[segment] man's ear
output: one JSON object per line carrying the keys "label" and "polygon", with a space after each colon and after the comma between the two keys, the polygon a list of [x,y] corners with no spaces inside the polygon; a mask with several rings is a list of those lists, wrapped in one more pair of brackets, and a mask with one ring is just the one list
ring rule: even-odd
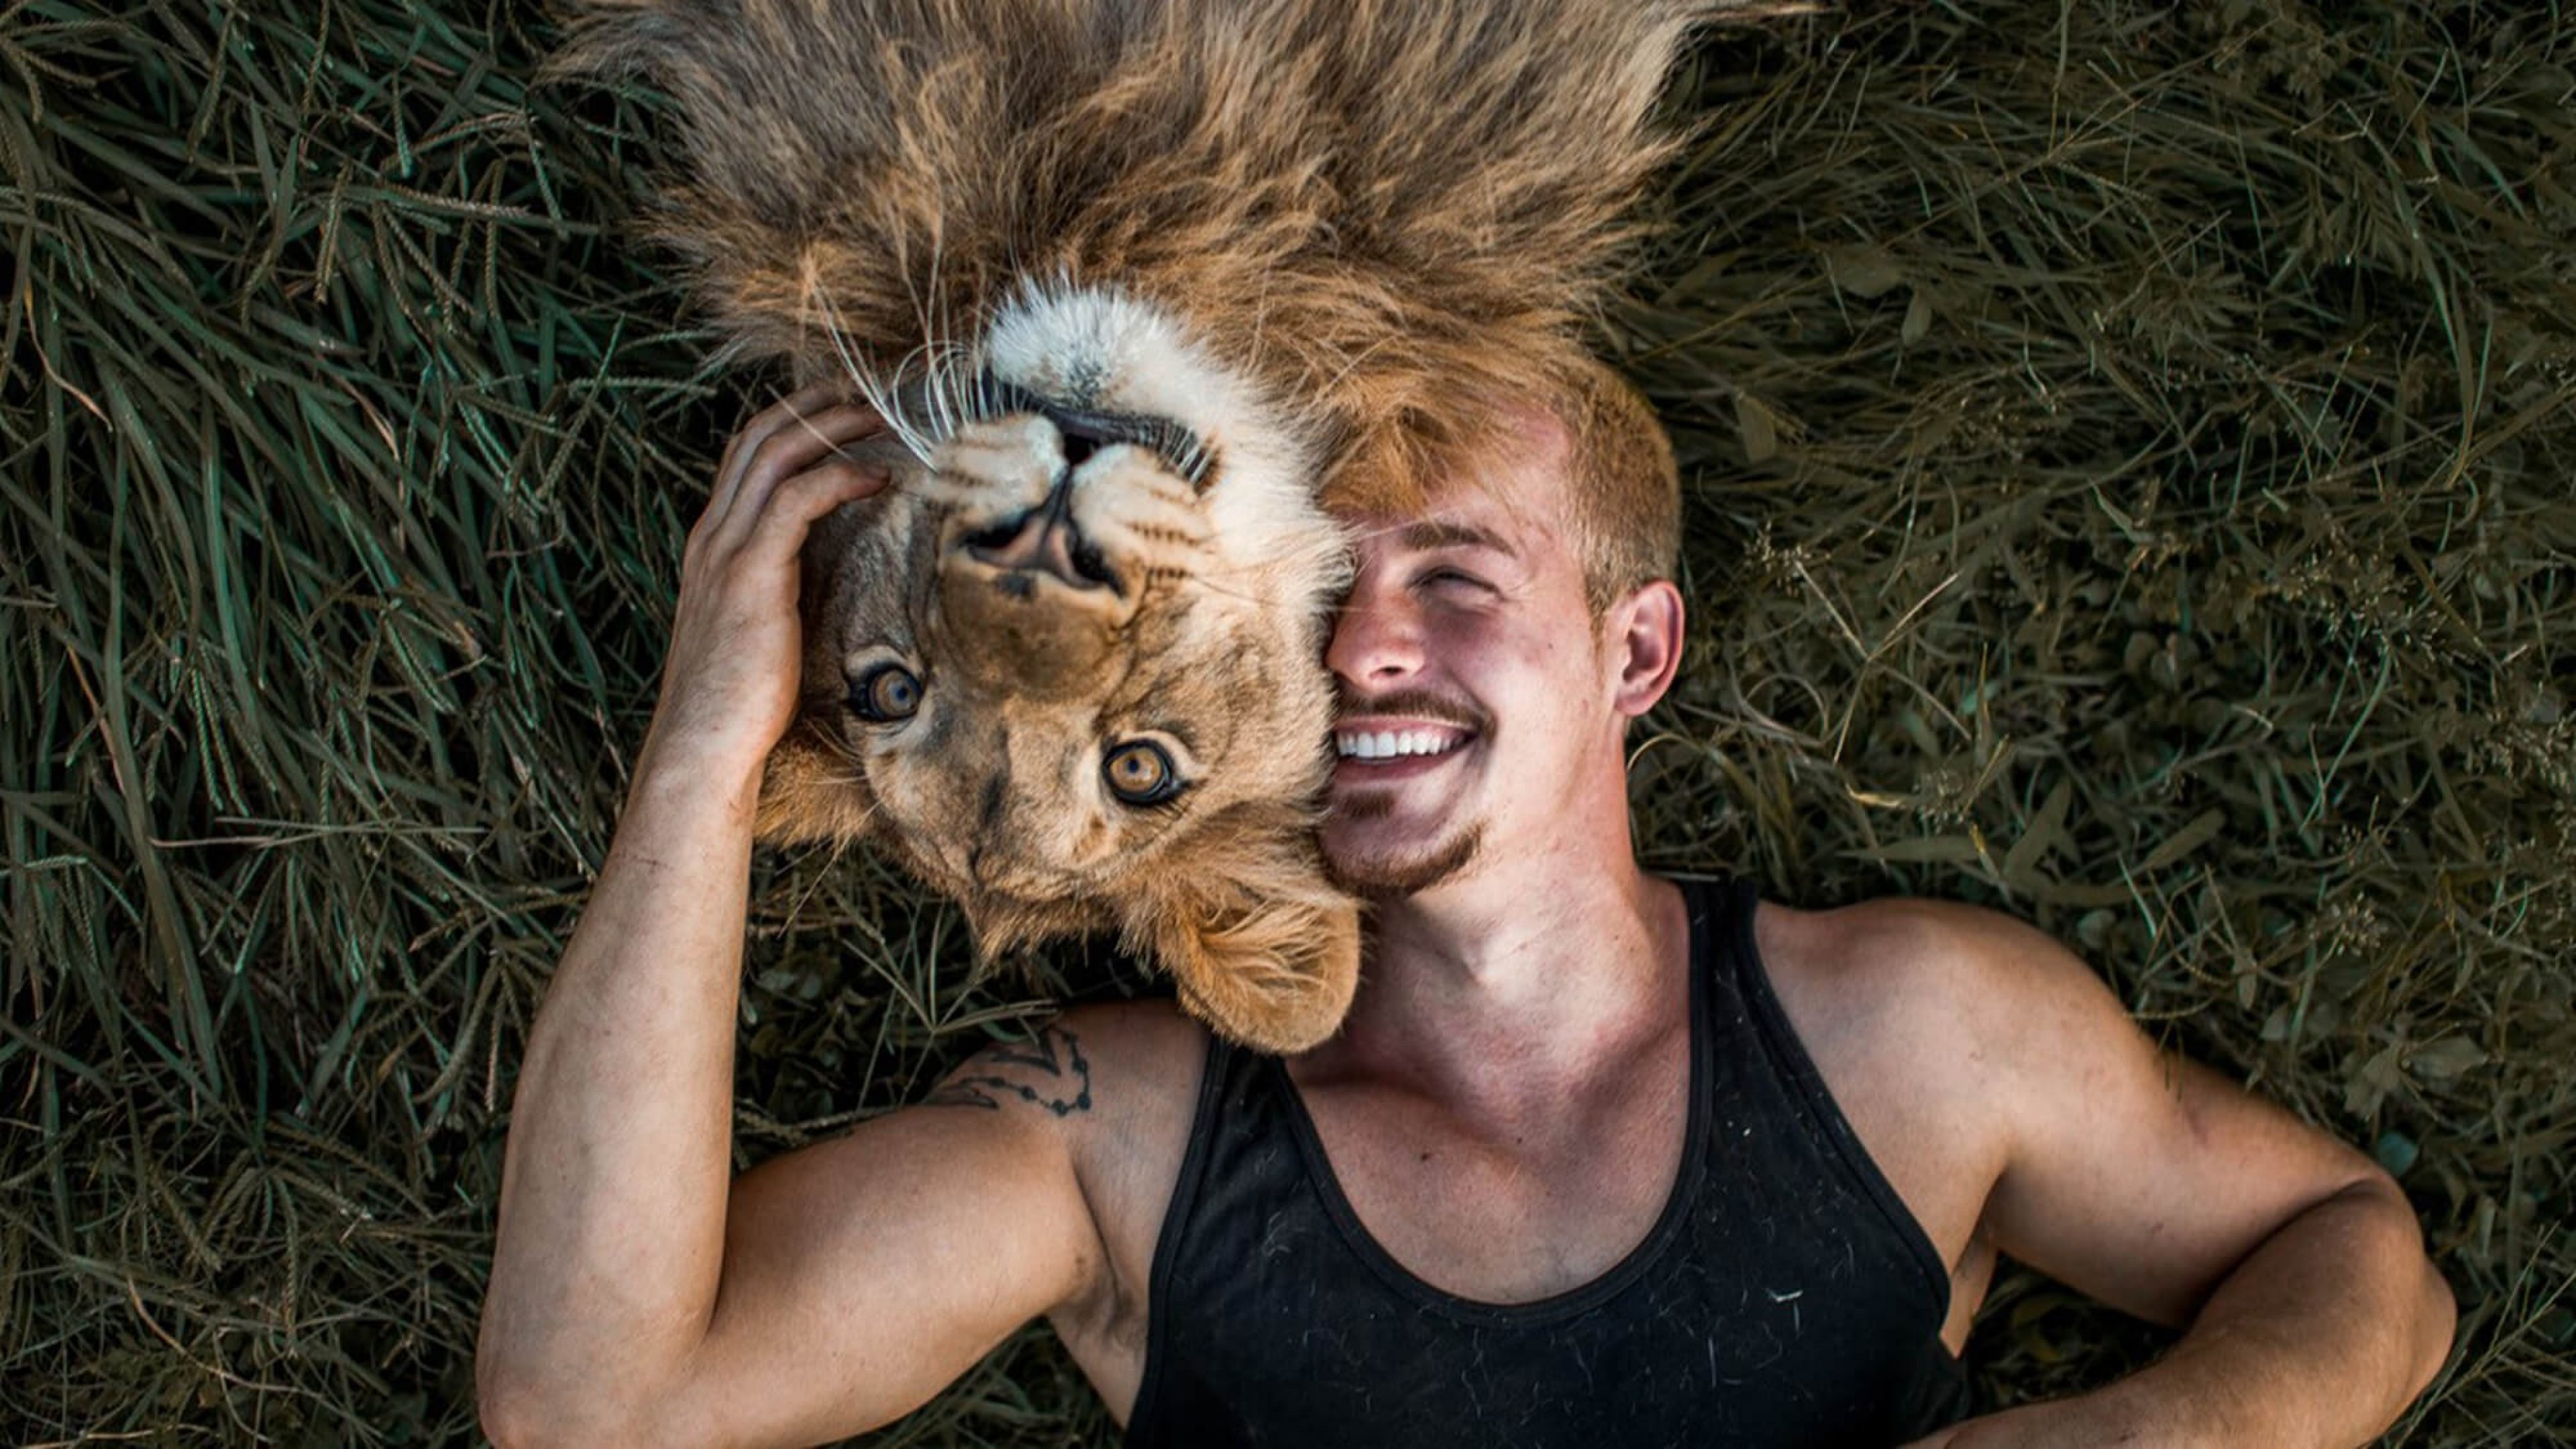
{"label": "man's ear", "polygon": [[1612,606],[1604,625],[1611,657],[1619,668],[1614,684],[1614,706],[1623,717],[1636,718],[1650,710],[1668,690],[1680,663],[1684,634],[1684,605],[1677,588],[1669,580],[1652,580],[1625,595]]}
{"label": "man's ear", "polygon": [[766,760],[755,822],[755,839],[764,844],[783,845],[822,841],[851,844],[870,834],[875,802],[861,769],[824,738],[809,716],[801,712]]}
{"label": "man's ear", "polygon": [[1265,1052],[1287,1056],[1311,1048],[1338,1031],[1355,993],[1361,949],[1359,903],[1322,885],[1320,862],[1299,862],[1303,881],[1276,879],[1281,861],[1250,873],[1196,862],[1130,916],[1127,933],[1131,948],[1145,948],[1174,976],[1181,1006],[1220,1035]]}

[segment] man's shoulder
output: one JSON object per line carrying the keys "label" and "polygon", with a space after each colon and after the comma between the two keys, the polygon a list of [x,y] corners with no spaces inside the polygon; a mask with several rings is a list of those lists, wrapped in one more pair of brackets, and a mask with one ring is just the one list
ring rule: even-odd
{"label": "man's shoulder", "polygon": [[1080,1080],[1080,1109],[1049,1121],[1069,1159],[1105,1255],[1106,1269],[1089,1293],[1054,1316],[1056,1327],[1095,1375],[1103,1363],[1140,1365],[1152,1258],[1197,1114],[1200,1084],[1209,1056],[1210,1033],[1167,999],[1076,1005],[1052,1020],[1041,1033],[1055,1044],[1052,1055]]}
{"label": "man's shoulder", "polygon": [[1926,1067],[1955,1062],[1985,1073],[2049,1057],[2124,1016],[2093,968],[2043,930],[2004,911],[1946,900],[1897,896],[1872,899],[1830,909],[1802,910],[1766,902],[1755,921],[1757,950],[1791,1013],[1841,1037],[1847,1049],[1918,1056]]}
{"label": "man's shoulder", "polygon": [[1756,946],[1782,1005],[1845,1115],[1918,1216],[1954,1254],[2021,1143],[2047,1137],[2035,1129],[2089,1109],[2090,1083],[2102,1063],[2132,1059],[2142,1044],[2127,1013],[2088,965],[2040,929],[2003,911],[1938,900],[1891,896],[1815,912],[1766,905],[1755,917]]}
{"label": "man's shoulder", "polygon": [[1208,1042],[1207,1030],[1164,999],[1081,1004],[1068,1008],[1027,1032],[997,1039],[951,1070],[925,1100],[926,1104],[1034,1108],[1038,1116],[1079,1132],[1104,1119],[1121,1128],[1140,1114],[1167,1115],[1175,1102],[1192,1098]]}
{"label": "man's shoulder", "polygon": [[1164,1101],[1176,1095],[1186,1096],[1197,1081],[1208,1049],[1209,1033],[1201,1023],[1181,1012],[1172,1000],[1150,999],[1088,1003],[1068,1008],[1054,1022],[1055,1029],[1084,1043],[1095,1072],[1113,1074],[1123,1089]]}

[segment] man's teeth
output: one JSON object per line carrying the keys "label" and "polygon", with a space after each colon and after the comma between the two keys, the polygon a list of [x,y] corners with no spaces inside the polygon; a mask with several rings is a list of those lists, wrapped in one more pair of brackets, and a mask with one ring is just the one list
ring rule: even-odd
{"label": "man's teeth", "polygon": [[1344,758],[1377,759],[1411,755],[1433,755],[1446,753],[1459,743],[1460,737],[1443,732],[1421,731],[1338,732],[1336,742],[1338,754]]}

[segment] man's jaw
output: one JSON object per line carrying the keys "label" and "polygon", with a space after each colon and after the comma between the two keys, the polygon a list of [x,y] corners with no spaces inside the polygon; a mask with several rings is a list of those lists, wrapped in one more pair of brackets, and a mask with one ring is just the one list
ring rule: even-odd
{"label": "man's jaw", "polygon": [[1478,857],[1482,836],[1481,828],[1472,827],[1452,833],[1438,845],[1405,851],[1337,852],[1328,847],[1324,853],[1327,873],[1336,886],[1362,898],[1382,904],[1400,900],[1447,881],[1465,871]]}

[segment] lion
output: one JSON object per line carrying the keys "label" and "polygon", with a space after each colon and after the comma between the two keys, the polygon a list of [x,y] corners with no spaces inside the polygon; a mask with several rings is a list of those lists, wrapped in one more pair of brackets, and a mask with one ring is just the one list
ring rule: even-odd
{"label": "lion", "polygon": [[1360,902],[1331,883],[1312,829],[1336,748],[1323,644],[1349,559],[1338,516],[1393,510],[1494,431],[1505,411],[1593,368],[1579,337],[1636,226],[1631,204],[1673,143],[1649,124],[1654,101],[1694,25],[1791,8],[1744,0],[576,0],[563,73],[643,72],[674,100],[686,154],[656,220],[738,358],[784,361],[800,383],[839,377],[887,417],[896,485],[818,525],[804,553],[805,656],[799,716],[767,763],[757,830],[768,843],[869,841],[960,905],[984,958],[1060,935],[1106,931],[1170,971],[1180,1005],[1223,1035],[1273,1053],[1312,1047],[1339,1027],[1361,968]]}

